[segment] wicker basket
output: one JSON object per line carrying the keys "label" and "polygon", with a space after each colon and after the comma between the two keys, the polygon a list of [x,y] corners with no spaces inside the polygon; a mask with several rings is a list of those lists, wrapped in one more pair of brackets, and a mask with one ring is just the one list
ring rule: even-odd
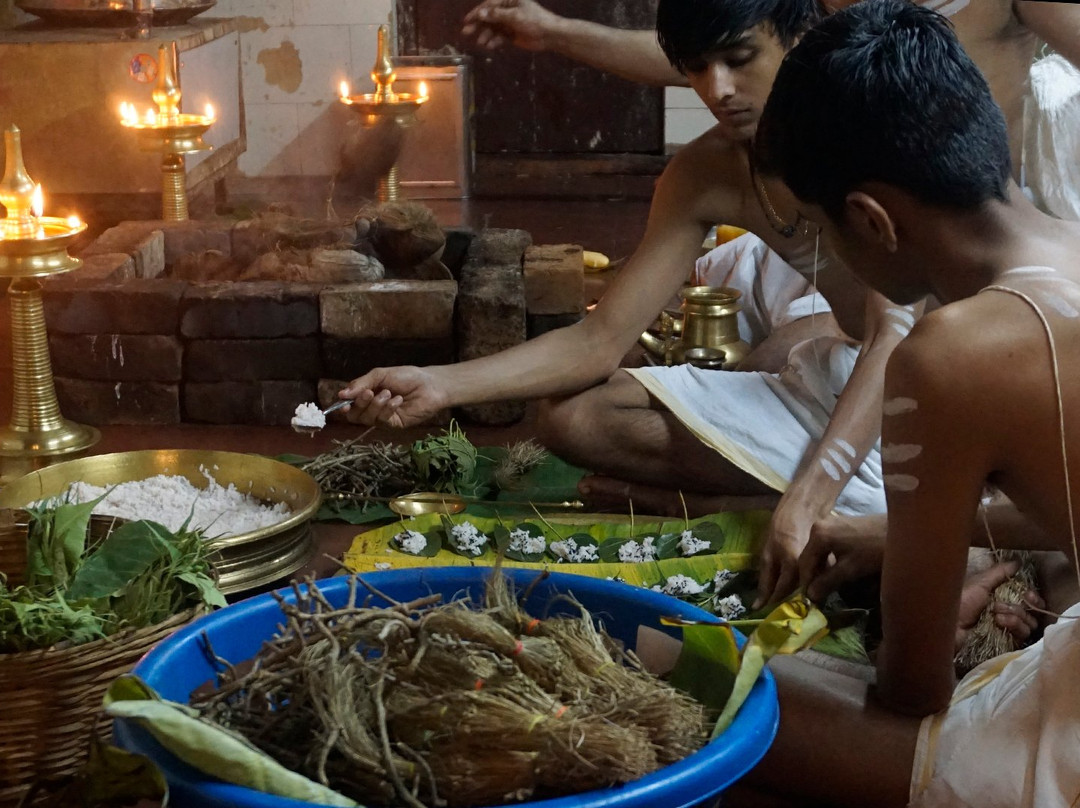
{"label": "wicker basket", "polygon": [[[192,609],[149,627],[125,630],[111,636],[85,644],[0,655],[0,808],[14,808],[30,785],[38,779],[51,779],[74,773],[86,759],[90,735],[102,711],[102,697],[114,678],[129,671],[150,648],[191,620],[202,610]],[[0,512],[0,563],[18,562],[18,546],[26,547],[26,523],[22,513]],[[92,520],[91,536],[112,529],[115,519]],[[4,570],[14,582],[16,566]],[[25,565],[25,548],[20,557]],[[107,734],[108,723],[100,728]]]}

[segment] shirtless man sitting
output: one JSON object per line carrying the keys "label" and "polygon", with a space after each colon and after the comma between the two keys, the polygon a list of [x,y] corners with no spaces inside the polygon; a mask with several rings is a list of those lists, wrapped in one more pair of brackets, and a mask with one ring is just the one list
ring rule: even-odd
{"label": "shirtless man sitting", "polygon": [[863,0],[807,34],[783,64],[763,116],[756,146],[763,170],[777,174],[797,196],[801,213],[822,225],[824,237],[863,280],[899,304],[933,294],[945,305],[920,321],[888,361],[881,431],[889,512],[887,538],[849,536],[845,542],[812,539],[801,559],[802,580],[815,598],[839,581],[881,570],[883,635],[873,687],[787,658],[775,666],[781,697],[781,724],[776,743],[750,778],[757,787],[785,794],[799,804],[842,806],[978,806],[984,808],[1067,808],[1080,796],[1080,706],[1075,683],[1080,662],[1080,605],[1075,605],[1030,648],[984,662],[957,685],[952,661],[967,551],[985,486],[997,486],[1040,528],[1028,549],[1052,549],[1080,586],[1075,507],[1080,506],[1080,225],[1043,215],[1011,186],[1007,126],[982,77],[941,16],[900,0]]}
{"label": "shirtless man sitting", "polygon": [[[817,255],[816,239],[803,222],[785,221],[750,164],[748,146],[780,60],[803,32],[820,18],[815,0],[659,0],[657,28],[667,54],[717,118],[717,126],[676,154],[658,182],[644,239],[597,306],[581,323],[546,334],[503,353],[451,366],[377,369],[352,382],[340,395],[356,400],[349,417],[361,422],[405,426],[421,422],[442,408],[510,398],[545,398],[540,425],[542,440],[564,458],[610,477],[705,494],[757,495],[788,489],[775,514],[764,556],[763,594],[788,590],[796,583],[796,560],[814,522],[835,507],[846,514],[885,510],[877,454],[863,462],[875,445],[885,360],[914,318],[876,296],[868,307],[866,289],[837,263]],[[779,327],[743,365],[763,372],[705,372],[688,366],[637,370],[636,377],[618,369],[621,359],[687,279],[708,229],[721,221],[759,235],[762,255],[750,256],[751,283],[759,276],[757,260],[783,258],[769,272],[790,276],[779,285],[797,289],[761,316]],[[682,380],[727,388],[726,402],[708,444],[655,397],[668,382]],[[809,273],[817,269],[817,288],[829,305],[812,295],[800,313],[820,312],[817,318],[788,315],[789,299],[813,290],[784,261]],[[747,308],[758,301],[755,286],[742,288]]]}

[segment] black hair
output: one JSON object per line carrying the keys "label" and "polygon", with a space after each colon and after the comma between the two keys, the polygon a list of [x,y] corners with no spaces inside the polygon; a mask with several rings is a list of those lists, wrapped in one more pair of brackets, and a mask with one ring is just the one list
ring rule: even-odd
{"label": "black hair", "polygon": [[946,18],[904,0],[864,0],[831,16],[807,34],[786,57],[778,73],[757,130],[755,154],[760,170],[780,177],[801,201],[821,206],[832,219],[840,220],[846,195],[861,182],[880,181],[905,190],[924,203],[948,208],[971,209],[991,199],[1005,200],[1011,169],[1007,130],[1003,114],[994,101],[985,79],[960,45]]}
{"label": "black hair", "polygon": [[673,67],[685,74],[687,64],[731,45],[747,31],[760,23],[767,23],[786,49],[822,17],[818,0],[659,0],[657,8],[657,34],[660,45]]}

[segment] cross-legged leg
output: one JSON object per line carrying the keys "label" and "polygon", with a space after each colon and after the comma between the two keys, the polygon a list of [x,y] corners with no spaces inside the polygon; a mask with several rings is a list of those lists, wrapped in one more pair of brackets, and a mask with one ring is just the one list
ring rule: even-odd
{"label": "cross-legged leg", "polygon": [[574,396],[542,402],[539,415],[540,440],[551,450],[568,461],[603,475],[667,489],[701,493],[745,496],[775,493],[772,489],[734,465],[698,439],[639,383],[623,371],[617,371],[608,381]]}

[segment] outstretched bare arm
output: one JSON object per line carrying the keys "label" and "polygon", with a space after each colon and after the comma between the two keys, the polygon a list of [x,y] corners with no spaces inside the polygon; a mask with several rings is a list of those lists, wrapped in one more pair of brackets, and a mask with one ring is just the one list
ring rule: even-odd
{"label": "outstretched bare arm", "polygon": [[525,50],[553,52],[632,81],[655,86],[689,86],[686,77],[673,68],[660,48],[654,30],[628,30],[615,28],[584,20],[559,16],[530,0],[485,0],[470,11],[464,19],[463,33],[474,37],[480,47],[491,51],[510,43]]}

